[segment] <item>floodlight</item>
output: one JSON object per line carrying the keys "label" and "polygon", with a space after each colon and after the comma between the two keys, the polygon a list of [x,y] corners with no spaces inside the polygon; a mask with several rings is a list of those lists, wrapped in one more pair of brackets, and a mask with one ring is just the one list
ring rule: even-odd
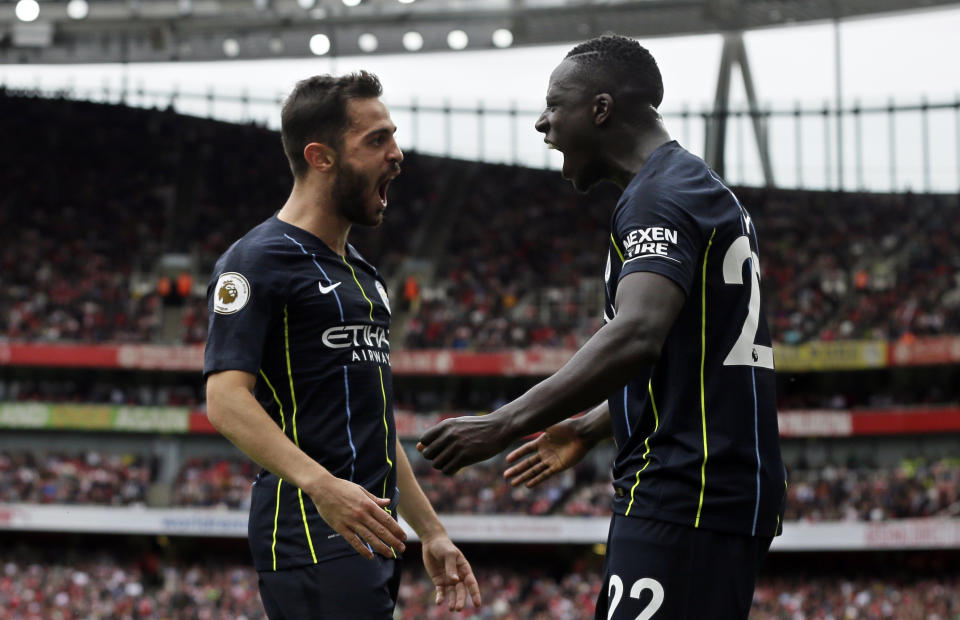
{"label": "floodlight", "polygon": [[367,53],[374,52],[378,47],[378,39],[373,33],[362,33],[358,39],[358,45],[362,51]]}
{"label": "floodlight", "polygon": [[37,0],[19,0],[15,8],[16,17],[21,21],[26,22],[33,22],[38,18],[40,10]]}
{"label": "floodlight", "polygon": [[361,2],[363,0],[342,0],[343,4],[348,7],[353,7],[358,6]]}
{"label": "floodlight", "polygon": [[454,30],[448,33],[447,38],[448,46],[452,49],[457,50],[461,50],[466,48],[469,42],[469,38],[465,31],[457,29],[459,30]]}
{"label": "floodlight", "polygon": [[492,34],[492,39],[493,45],[499,48],[505,48],[510,47],[513,43],[513,33],[508,29],[503,28],[495,30]]}
{"label": "floodlight", "polygon": [[298,4],[302,9],[307,10],[313,8],[316,3],[316,0],[297,0]]}
{"label": "floodlight", "polygon": [[69,17],[76,20],[80,20],[86,18],[89,13],[89,3],[85,0],[70,0],[67,5],[66,9]]}
{"label": "floodlight", "polygon": [[228,57],[233,58],[239,55],[240,49],[239,43],[236,39],[232,38],[228,38],[223,41],[223,53]]}
{"label": "floodlight", "polygon": [[313,54],[319,56],[327,54],[332,46],[329,38],[326,34],[315,34],[310,38],[309,47]]}
{"label": "floodlight", "polygon": [[415,51],[419,51],[423,46],[424,41],[422,36],[419,32],[413,31],[408,31],[403,35],[402,40],[403,47],[408,51],[414,52]]}

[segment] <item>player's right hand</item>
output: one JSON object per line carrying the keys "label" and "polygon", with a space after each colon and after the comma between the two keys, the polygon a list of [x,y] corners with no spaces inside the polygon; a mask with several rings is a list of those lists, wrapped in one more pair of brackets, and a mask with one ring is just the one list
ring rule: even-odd
{"label": "player's right hand", "polygon": [[513,487],[524,483],[530,489],[547,479],[579,462],[592,446],[585,442],[576,429],[576,420],[569,419],[547,428],[544,433],[522,445],[508,454],[505,460],[509,463],[518,462],[503,473],[504,477]]}
{"label": "player's right hand", "polygon": [[311,496],[322,518],[361,555],[372,560],[374,551],[388,558],[395,558],[394,548],[403,553],[405,546],[406,534],[398,522],[383,509],[390,505],[390,499],[376,497],[361,486],[349,481],[330,476],[316,493]]}

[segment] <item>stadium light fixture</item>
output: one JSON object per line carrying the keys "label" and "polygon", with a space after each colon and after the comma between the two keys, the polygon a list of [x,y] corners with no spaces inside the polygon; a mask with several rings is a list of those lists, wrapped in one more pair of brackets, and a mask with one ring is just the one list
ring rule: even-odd
{"label": "stadium light fixture", "polygon": [[414,2],[416,0],[398,0],[399,3],[404,4],[410,4]]}
{"label": "stadium light fixture", "polygon": [[15,7],[15,14],[18,19],[23,22],[33,22],[39,17],[40,9],[37,0],[19,0]]}
{"label": "stadium light fixture", "polygon": [[316,5],[316,0],[297,0],[298,4],[302,10],[307,10],[311,9]]}
{"label": "stadium light fixture", "polygon": [[240,47],[239,43],[236,39],[232,38],[226,38],[223,42],[223,52],[226,57],[234,58],[238,56],[240,51]]}
{"label": "stadium light fixture", "polygon": [[501,49],[510,47],[513,43],[514,38],[512,33],[509,29],[502,28],[495,30],[492,34],[492,42],[494,46]]}
{"label": "stadium light fixture", "polygon": [[370,53],[375,51],[378,47],[378,39],[373,33],[363,33],[358,38],[358,46],[363,52]]}
{"label": "stadium light fixture", "polygon": [[416,31],[408,31],[403,35],[402,40],[403,47],[408,51],[412,52],[419,51],[423,46],[424,41],[422,35]]}
{"label": "stadium light fixture", "polygon": [[67,5],[66,10],[69,17],[75,20],[81,20],[87,17],[89,13],[89,5],[87,0],[70,0]]}
{"label": "stadium light fixture", "polygon": [[450,48],[454,50],[462,50],[466,48],[469,42],[469,37],[465,31],[457,29],[448,33],[447,38],[447,43]]}
{"label": "stadium light fixture", "polygon": [[321,56],[327,54],[332,46],[329,38],[327,35],[318,33],[313,35],[310,39],[309,44],[309,48],[314,55]]}
{"label": "stadium light fixture", "polygon": [[361,2],[363,0],[342,0],[342,2],[345,6],[350,7],[354,7],[358,6]]}

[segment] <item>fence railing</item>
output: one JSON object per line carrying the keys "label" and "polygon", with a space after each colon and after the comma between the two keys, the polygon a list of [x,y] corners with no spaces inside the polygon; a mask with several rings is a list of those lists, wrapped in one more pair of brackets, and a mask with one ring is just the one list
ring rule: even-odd
{"label": "fence railing", "polygon": [[[891,99],[883,105],[862,105],[857,102],[838,110],[834,105],[769,107],[753,113],[744,108],[717,110],[684,108],[662,111],[669,132],[688,149],[702,157],[709,122],[726,118],[725,177],[735,185],[764,185],[764,179],[751,117],[759,115],[766,137],[775,186],[787,188],[874,191],[960,192],[960,94],[952,101],[929,102],[923,98],[908,102]],[[386,98],[398,128],[397,138],[402,148],[456,158],[559,169],[563,155],[546,149],[533,125],[541,112],[512,105],[494,107],[480,103],[470,106],[412,100],[396,102]],[[284,95],[266,95],[243,92],[190,91],[119,87],[106,83],[100,88],[45,88],[5,85],[10,90],[19,88],[44,96],[117,103],[140,107],[172,108],[181,113],[236,122],[256,122],[277,129]]]}

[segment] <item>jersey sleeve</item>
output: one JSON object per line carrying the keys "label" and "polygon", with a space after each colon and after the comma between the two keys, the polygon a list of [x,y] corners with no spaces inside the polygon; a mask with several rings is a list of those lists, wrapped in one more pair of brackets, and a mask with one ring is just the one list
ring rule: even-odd
{"label": "jersey sleeve", "polygon": [[636,194],[625,196],[615,215],[613,223],[613,234],[617,248],[622,254],[623,263],[619,276],[620,280],[628,274],[642,271],[658,273],[674,281],[689,296],[697,269],[696,263],[703,243],[700,229],[692,215],[680,206],[657,192],[646,192],[641,196]]}
{"label": "jersey sleeve", "polygon": [[234,246],[217,262],[207,291],[209,316],[208,336],[204,357],[204,377],[215,372],[227,370],[240,370],[255,374],[259,371],[263,352],[279,296],[278,287],[259,252],[251,252],[249,248]]}

